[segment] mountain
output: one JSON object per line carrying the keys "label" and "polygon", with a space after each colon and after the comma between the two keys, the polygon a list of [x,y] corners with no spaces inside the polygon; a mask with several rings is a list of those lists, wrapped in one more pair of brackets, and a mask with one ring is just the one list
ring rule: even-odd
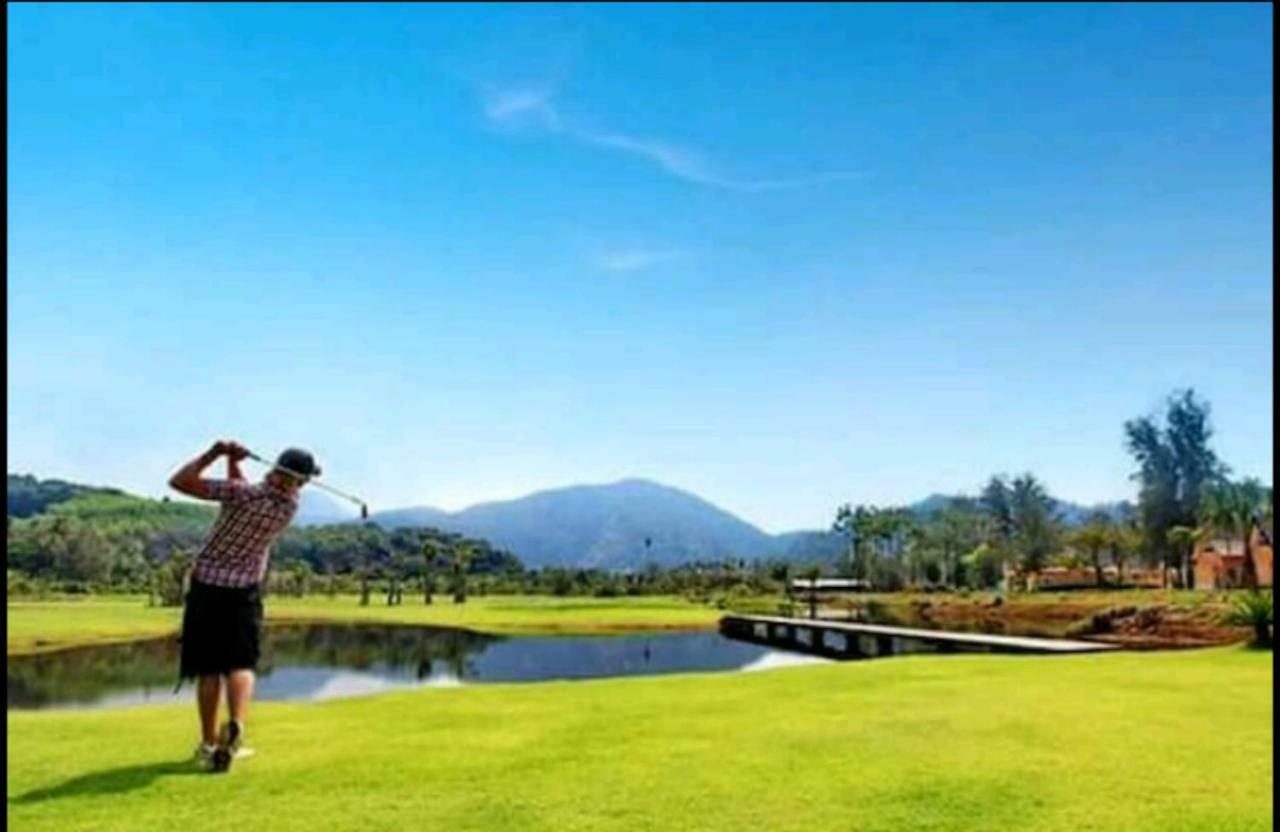
{"label": "mountain", "polygon": [[[844,554],[847,544],[843,536],[824,530],[804,530],[772,535],[691,493],[650,481],[630,478],[613,484],[575,486],[538,492],[513,500],[480,504],[454,513],[426,506],[377,512],[369,519],[384,528],[429,527],[482,539],[517,555],[529,567],[563,566],[611,569],[638,569],[651,562],[666,566],[701,560],[778,558],[795,561],[830,561]],[[10,516],[29,516],[79,493],[114,491],[58,481],[8,475],[8,507]],[[359,521],[356,509],[314,489],[305,489],[295,523],[306,526]],[[1124,503],[1111,503],[1090,507],[1055,499],[1056,511],[1068,525],[1081,524],[1093,510],[1103,510],[1117,517]],[[921,517],[945,508],[953,496],[934,494],[907,507]]]}
{"label": "mountain", "polygon": [[426,507],[378,513],[370,518],[381,526],[426,525],[489,540],[494,546],[512,551],[530,568],[558,565],[611,569],[638,568],[649,562],[667,566],[694,560],[764,557],[773,554],[777,544],[771,535],[698,497],[678,489],[645,480],[631,479],[611,484],[574,486],[539,492],[514,500],[482,504],[452,513]]}
{"label": "mountain", "polygon": [[451,526],[454,515],[446,511],[429,507],[412,507],[372,513],[369,519],[384,528],[419,527],[447,529]]}
{"label": "mountain", "polygon": [[848,547],[848,542],[843,535],[828,531],[813,530],[789,532],[775,535],[773,539],[773,556],[786,560],[813,561],[830,561],[844,555]]}
{"label": "mountain", "polygon": [[301,494],[298,510],[294,519],[295,524],[301,526],[311,526],[343,523],[358,519],[360,511],[349,503],[341,502],[314,488],[304,488]]}
{"label": "mountain", "polygon": [[922,500],[912,504],[907,507],[909,511],[919,517],[928,517],[946,508],[959,495],[946,495],[934,493]]}
{"label": "mountain", "polygon": [[1093,513],[1100,512],[1108,516],[1114,521],[1122,520],[1128,513],[1134,510],[1133,504],[1126,501],[1107,502],[1089,506],[1053,499],[1055,510],[1060,519],[1068,526],[1076,526],[1083,525]]}
{"label": "mountain", "polygon": [[[375,513],[369,519],[385,528],[426,526],[488,540],[494,545],[513,552],[530,567],[562,566],[611,569],[637,569],[650,562],[665,566],[699,560],[777,558],[796,561],[829,561],[842,555],[848,545],[844,537],[826,530],[805,530],[771,535],[692,494],[647,480],[630,479],[611,484],[574,486],[538,492],[519,499],[480,504],[454,513],[431,507],[414,507]],[[1095,508],[1117,514],[1119,503],[1089,507],[1055,499],[1055,509],[1068,525],[1080,524]],[[954,496],[934,494],[907,507],[919,516],[927,516],[945,508]]]}
{"label": "mountain", "polygon": [[84,485],[55,479],[41,480],[31,475],[7,474],[7,516],[22,518],[38,514],[50,506],[65,501],[82,494],[122,494],[119,490]]}

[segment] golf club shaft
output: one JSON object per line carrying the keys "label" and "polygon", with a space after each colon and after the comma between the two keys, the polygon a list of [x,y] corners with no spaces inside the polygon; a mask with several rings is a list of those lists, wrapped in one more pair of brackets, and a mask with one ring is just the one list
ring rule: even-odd
{"label": "golf club shaft", "polygon": [[253,452],[249,451],[248,457],[266,466],[284,471],[302,480],[307,481],[309,485],[313,485],[337,496],[341,497],[358,505],[367,512],[367,507],[363,500],[343,492],[326,484],[310,478],[265,459]]}

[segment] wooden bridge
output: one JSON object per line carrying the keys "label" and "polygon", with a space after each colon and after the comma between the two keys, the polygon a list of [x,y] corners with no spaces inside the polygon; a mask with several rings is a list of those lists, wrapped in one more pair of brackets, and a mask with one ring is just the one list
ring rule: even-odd
{"label": "wooden bridge", "polygon": [[971,652],[1045,654],[1075,654],[1105,652],[1117,649],[1114,645],[1083,641],[918,629],[850,622],[754,615],[727,615],[720,620],[720,630],[726,637],[833,658],[860,658],[918,652]]}

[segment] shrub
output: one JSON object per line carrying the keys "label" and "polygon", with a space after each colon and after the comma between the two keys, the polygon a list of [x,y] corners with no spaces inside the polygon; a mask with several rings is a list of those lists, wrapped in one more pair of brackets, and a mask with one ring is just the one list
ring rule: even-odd
{"label": "shrub", "polygon": [[1246,595],[1237,597],[1234,601],[1231,609],[1225,618],[1225,622],[1232,625],[1252,628],[1254,633],[1254,644],[1268,646],[1272,645],[1273,635],[1273,593],[1253,591]]}
{"label": "shrub", "polygon": [[46,588],[42,582],[19,570],[8,569],[7,574],[7,597],[40,596],[46,594]]}

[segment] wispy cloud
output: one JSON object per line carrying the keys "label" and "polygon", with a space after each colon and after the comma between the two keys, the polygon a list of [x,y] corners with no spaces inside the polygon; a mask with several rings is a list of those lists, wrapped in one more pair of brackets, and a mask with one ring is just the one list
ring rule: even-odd
{"label": "wispy cloud", "polygon": [[722,189],[748,192],[787,189],[858,178],[859,174],[845,171],[831,171],[808,176],[772,179],[736,179],[722,175],[696,153],[663,143],[620,134],[577,133],[575,137],[587,143],[621,150],[649,160],[673,176],[696,183]]}
{"label": "wispy cloud", "polygon": [[589,130],[566,121],[554,104],[554,92],[545,86],[486,90],[483,106],[486,118],[495,125],[512,126],[531,123],[552,132],[564,135],[580,143],[617,150],[642,158],[672,176],[698,184],[719,189],[749,192],[789,189],[859,178],[860,174],[852,171],[826,171],[803,176],[779,178],[738,178],[725,175],[696,152],[661,141],[610,131]]}
{"label": "wispy cloud", "polygon": [[658,250],[639,248],[629,248],[608,251],[598,254],[592,259],[595,265],[604,270],[621,273],[640,271],[658,264],[681,258],[687,254],[685,252],[670,250]]}
{"label": "wispy cloud", "polygon": [[559,116],[551,102],[553,91],[546,88],[528,87],[530,88],[492,89],[486,91],[483,98],[484,115],[492,124],[507,125],[523,120],[531,120],[550,130],[560,130]]}

